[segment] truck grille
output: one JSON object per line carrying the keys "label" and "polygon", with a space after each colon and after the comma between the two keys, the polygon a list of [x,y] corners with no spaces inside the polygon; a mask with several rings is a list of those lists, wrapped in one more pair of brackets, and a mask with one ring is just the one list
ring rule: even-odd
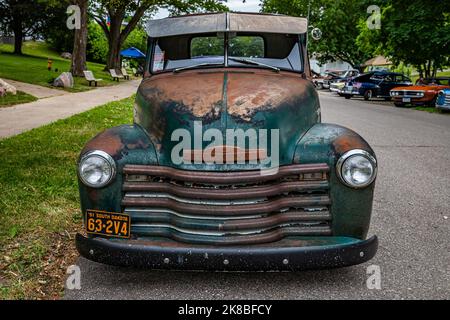
{"label": "truck grille", "polygon": [[445,101],[444,99],[445,104],[450,104],[450,94],[446,94],[448,95],[445,95]]}
{"label": "truck grille", "polygon": [[294,165],[281,167],[276,175],[263,176],[260,171],[218,172],[185,171],[166,167],[129,165],[124,167],[124,177],[122,205],[125,213],[130,214],[132,223],[131,232],[135,238],[150,237],[163,237],[182,242],[204,244],[232,245],[265,243],[278,241],[287,236],[327,236],[332,234],[331,225],[330,203],[328,174],[329,170],[328,164],[313,164],[311,165]]}

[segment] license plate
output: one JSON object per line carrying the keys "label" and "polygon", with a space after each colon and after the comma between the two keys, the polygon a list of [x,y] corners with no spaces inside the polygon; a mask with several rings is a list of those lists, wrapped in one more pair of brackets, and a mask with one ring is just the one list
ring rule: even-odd
{"label": "license plate", "polygon": [[406,103],[407,103],[411,102],[411,98],[403,98],[403,102]]}
{"label": "license plate", "polygon": [[129,215],[118,213],[108,212],[96,210],[87,210],[86,215],[86,230],[88,234],[92,234],[104,236],[109,237],[126,238],[130,238],[130,230],[131,220]]}

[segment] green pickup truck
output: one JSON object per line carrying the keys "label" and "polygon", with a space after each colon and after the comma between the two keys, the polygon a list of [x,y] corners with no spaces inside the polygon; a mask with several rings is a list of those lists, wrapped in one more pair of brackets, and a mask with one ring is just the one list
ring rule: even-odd
{"label": "green pickup truck", "polygon": [[77,248],[81,255],[91,260],[107,264],[158,269],[245,271],[295,270],[342,267],[366,262],[375,255],[378,245],[377,236],[367,238],[370,221],[377,168],[376,156],[366,141],[353,131],[337,125],[322,123],[319,99],[311,79],[308,55],[306,49],[308,24],[306,19],[286,16],[242,13],[218,13],[181,16],[149,21],[148,26],[148,53],[144,78],[138,90],[134,110],[134,124],[116,127],[101,133],[87,143],[81,153],[78,164],[79,189],[86,231],[76,237]]}

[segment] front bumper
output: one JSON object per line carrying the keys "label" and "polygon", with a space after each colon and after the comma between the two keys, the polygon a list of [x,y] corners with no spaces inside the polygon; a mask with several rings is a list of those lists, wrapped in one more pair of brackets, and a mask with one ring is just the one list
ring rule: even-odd
{"label": "front bumper", "polygon": [[442,105],[436,104],[436,108],[440,110],[446,111],[450,111],[450,104],[440,104]]}
{"label": "front bumper", "polygon": [[262,245],[228,247],[206,246],[197,246],[166,240],[111,240],[100,238],[87,238],[77,233],[76,244],[78,250],[83,257],[98,262],[111,265],[137,267],[154,269],[203,270],[226,271],[289,271],[313,269],[322,269],[344,267],[363,263],[371,259],[376,253],[378,246],[378,240],[376,236],[366,240],[362,240],[346,237],[323,237],[287,239],[278,242]]}
{"label": "front bumper", "polygon": [[423,98],[408,98],[410,99],[409,102],[405,102],[403,98],[404,97],[395,97],[391,96],[393,102],[400,104],[409,104],[415,106],[422,106],[427,105],[431,103],[432,99]]}

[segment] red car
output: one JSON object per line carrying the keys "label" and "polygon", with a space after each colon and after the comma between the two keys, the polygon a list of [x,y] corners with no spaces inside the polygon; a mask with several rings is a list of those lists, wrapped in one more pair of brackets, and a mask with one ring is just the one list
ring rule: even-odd
{"label": "red car", "polygon": [[401,107],[406,105],[421,106],[426,106],[435,107],[438,94],[441,90],[449,88],[450,90],[450,77],[441,77],[437,78],[432,78],[422,79],[418,79],[415,86],[401,87],[397,87],[391,90],[390,94],[394,102],[397,107]]}

